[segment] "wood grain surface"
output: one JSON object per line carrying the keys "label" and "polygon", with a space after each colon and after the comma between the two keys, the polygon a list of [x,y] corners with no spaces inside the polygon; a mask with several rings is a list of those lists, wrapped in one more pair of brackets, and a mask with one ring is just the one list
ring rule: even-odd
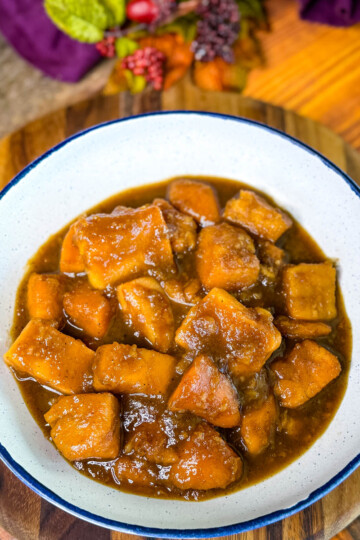
{"label": "wood grain surface", "polygon": [[266,62],[264,67],[251,72],[244,94],[294,111],[327,125],[360,151],[360,24],[347,28],[337,28],[301,20],[298,13],[299,2],[295,0],[267,0],[266,4],[270,21],[270,32],[259,35]]}
{"label": "wood grain surface", "polygon": [[[149,92],[134,97],[127,94],[106,98],[101,96],[64,109],[35,121],[0,141],[0,187],[4,186],[12,177],[31,161],[50,147],[76,132],[94,124],[147,111],[185,109],[214,111],[248,117],[278,128],[298,138],[319,150],[347,172],[360,184],[360,155],[335,134],[323,126],[283,109],[232,94],[222,94],[202,92],[185,81],[165,94]],[[18,540],[96,540],[131,540],[132,536],[106,530],[77,519],[51,505],[22,484],[2,463],[0,469],[0,526],[9,533],[3,540],[14,538]],[[355,519],[360,514],[360,468],[336,489],[307,509],[271,526],[228,538],[240,540],[277,540],[330,539]],[[341,534],[337,540],[359,540],[357,523]]]}

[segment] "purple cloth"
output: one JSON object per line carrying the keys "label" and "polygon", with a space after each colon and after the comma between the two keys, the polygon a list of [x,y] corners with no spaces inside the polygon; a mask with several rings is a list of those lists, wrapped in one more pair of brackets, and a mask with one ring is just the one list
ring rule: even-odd
{"label": "purple cloth", "polygon": [[93,45],[85,44],[73,40],[57,29],[45,12],[43,5],[43,0],[0,0],[0,31],[21,56],[49,76],[62,81],[77,82],[101,57]]}
{"label": "purple cloth", "polygon": [[300,14],[303,19],[335,26],[350,26],[359,22],[360,22],[360,0],[299,0],[300,4]]}

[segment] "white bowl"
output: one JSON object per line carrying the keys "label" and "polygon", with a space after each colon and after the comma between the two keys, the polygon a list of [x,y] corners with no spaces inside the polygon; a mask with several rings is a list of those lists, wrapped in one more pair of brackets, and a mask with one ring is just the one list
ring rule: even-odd
{"label": "white bowl", "polygon": [[360,190],[351,179],[318,153],[286,135],[268,127],[243,119],[205,113],[177,112],[147,115],[113,122],[92,128],[65,141],[31,164],[10,183],[1,194],[0,209],[1,262],[0,267],[0,323],[1,331],[0,354],[8,347],[16,290],[29,259],[41,244],[79,214],[100,201],[126,188],[154,182],[178,175],[208,175],[242,180],[272,196],[278,204],[290,211],[311,234],[329,257],[339,259],[340,281],[355,338],[348,385],[345,396],[329,428],[303,456],[279,473],[256,485],[226,496],[199,503],[156,499],[126,494],[97,483],[75,471],[45,438],[24,404],[14,378],[4,363],[0,362],[0,453],[3,460],[16,475],[41,496],[65,510],[94,523],[122,531],[157,537],[211,537],[234,533],[269,524],[309,505],[331,490],[360,464],[360,340],[359,270],[360,266]]}

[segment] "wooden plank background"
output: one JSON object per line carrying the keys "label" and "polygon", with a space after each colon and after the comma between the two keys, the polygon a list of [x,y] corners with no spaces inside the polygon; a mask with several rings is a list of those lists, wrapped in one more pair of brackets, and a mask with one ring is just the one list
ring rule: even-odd
{"label": "wooden plank background", "polygon": [[266,60],[266,66],[251,72],[244,94],[297,112],[302,115],[325,124],[341,136],[349,143],[360,151],[360,24],[349,28],[336,28],[300,20],[298,16],[298,3],[294,0],[270,0],[266,2],[270,19],[271,32],[261,33],[260,37]]}

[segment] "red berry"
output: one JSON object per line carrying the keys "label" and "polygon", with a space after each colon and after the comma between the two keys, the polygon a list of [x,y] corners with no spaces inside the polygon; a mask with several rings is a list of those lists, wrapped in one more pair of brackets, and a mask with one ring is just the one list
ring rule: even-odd
{"label": "red berry", "polygon": [[165,59],[165,55],[160,51],[153,47],[146,47],[143,49],[137,49],[133,54],[128,56],[123,59],[122,64],[123,69],[128,69],[135,75],[143,75],[148,83],[152,85],[154,89],[161,90],[163,82],[163,66]]}
{"label": "red berry", "polygon": [[102,56],[106,57],[111,58],[115,56],[115,37],[106,37],[101,41],[97,43],[96,44],[96,48],[100,53]]}
{"label": "red berry", "polygon": [[136,22],[151,25],[158,25],[168,20],[168,18],[177,10],[177,4],[176,0],[130,0],[126,8],[126,14],[129,19]]}
{"label": "red berry", "polygon": [[152,0],[130,0],[126,8],[126,14],[129,19],[135,22],[149,24],[153,23],[158,18],[160,11],[158,5]]}

